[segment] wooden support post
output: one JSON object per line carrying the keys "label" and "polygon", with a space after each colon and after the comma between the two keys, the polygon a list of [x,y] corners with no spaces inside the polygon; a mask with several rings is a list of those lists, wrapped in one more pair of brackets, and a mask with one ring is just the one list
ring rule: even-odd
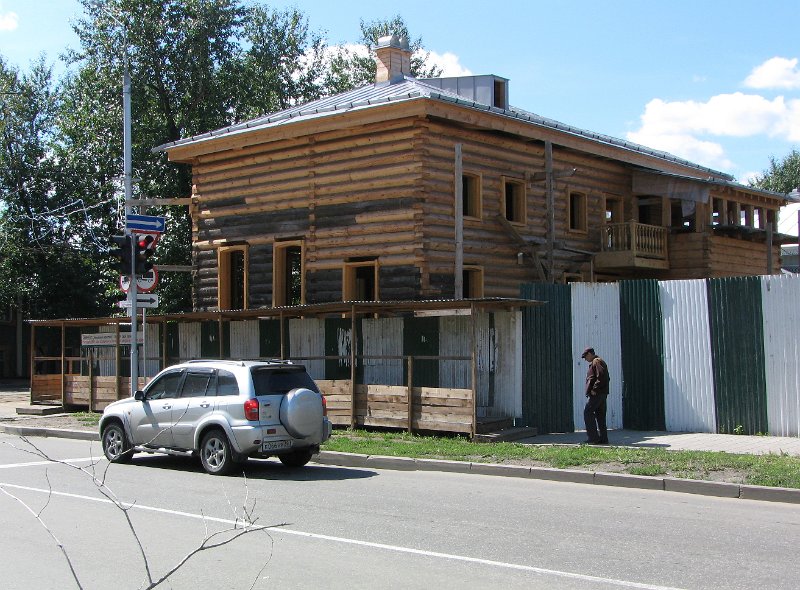
{"label": "wooden support post", "polygon": [[115,357],[115,362],[116,368],[115,372],[116,376],[115,385],[115,399],[120,399],[121,371],[121,360],[120,337],[120,325],[118,321],[116,324],[115,337],[116,342],[115,349],[116,352]]}
{"label": "wooden support post", "polygon": [[358,344],[356,341],[356,306],[351,304],[350,309],[350,429],[356,428],[356,352]]}
{"label": "wooden support post", "polygon": [[89,389],[89,411],[94,413],[95,409],[95,386],[93,370],[93,353],[91,348],[89,348],[88,357],[88,367]]}
{"label": "wooden support post", "polygon": [[224,359],[224,351],[223,338],[224,334],[223,323],[222,315],[220,314],[218,318],[218,330],[219,352],[219,359]]}
{"label": "wooden support post", "polygon": [[35,333],[35,325],[31,324],[30,353],[30,361],[31,365],[30,368],[31,382],[29,403],[33,404],[34,398],[34,383],[36,372],[36,350],[35,346],[36,342]]}
{"label": "wooden support post", "polygon": [[413,357],[408,355],[407,374],[407,429],[409,433],[412,433],[413,403]]}
{"label": "wooden support post", "polygon": [[66,344],[65,329],[65,324],[63,321],[61,324],[61,405],[64,406],[66,402],[66,359],[65,348]]}
{"label": "wooden support post", "polygon": [[284,315],[282,310],[279,314],[279,324],[280,346],[280,355],[282,361],[286,359],[284,324]]}
{"label": "wooden support post", "polygon": [[547,217],[547,257],[548,261],[547,274],[550,283],[554,283],[554,257],[555,235],[555,202],[554,191],[552,142],[545,140],[545,171],[546,175],[545,182]]}
{"label": "wooden support post", "polygon": [[662,197],[661,204],[661,226],[666,228],[671,227],[672,223],[672,212],[671,207],[672,205],[670,197]]}
{"label": "wooden support post", "polygon": [[767,274],[772,275],[773,273],[773,224],[769,222],[766,229],[767,237]]}
{"label": "wooden support post", "polygon": [[472,390],[471,400],[472,404],[472,414],[471,437],[475,436],[477,432],[477,389],[478,379],[477,356],[477,325],[476,308],[474,304],[471,304],[470,313],[472,324],[471,369],[472,382],[471,386]]}
{"label": "wooden support post", "polygon": [[462,144],[455,144],[454,206],[455,240],[454,299],[458,300],[463,299],[463,218],[464,213],[463,206],[463,177]]}
{"label": "wooden support post", "polygon": [[161,343],[162,347],[161,362],[160,371],[167,367],[167,322],[162,320],[160,329],[161,331]]}

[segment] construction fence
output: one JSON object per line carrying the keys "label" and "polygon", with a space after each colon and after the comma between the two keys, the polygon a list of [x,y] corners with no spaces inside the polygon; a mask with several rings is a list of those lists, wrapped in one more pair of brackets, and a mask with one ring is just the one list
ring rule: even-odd
{"label": "construction fence", "polygon": [[523,310],[523,360],[522,421],[542,432],[567,432],[583,428],[584,385],[587,366],[580,355],[590,345],[607,362],[611,378],[608,412],[609,427],[648,430],[800,436],[800,275],[766,276],[674,281],[639,280],[605,284],[575,283],[567,285],[531,284],[522,287],[522,296],[548,303]]}

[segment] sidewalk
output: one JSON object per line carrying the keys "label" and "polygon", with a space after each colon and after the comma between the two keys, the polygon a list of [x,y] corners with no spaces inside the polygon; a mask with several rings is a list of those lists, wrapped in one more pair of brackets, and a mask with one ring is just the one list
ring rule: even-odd
{"label": "sidewalk", "polygon": [[[609,434],[610,445],[637,447],[660,448],[672,450],[715,451],[737,454],[786,454],[800,457],[800,438],[788,437],[737,435],[706,433],[681,433],[654,431],[611,430]],[[547,445],[568,445],[579,444],[586,440],[586,433],[580,431],[575,433],[545,434],[516,441],[524,444]]]}

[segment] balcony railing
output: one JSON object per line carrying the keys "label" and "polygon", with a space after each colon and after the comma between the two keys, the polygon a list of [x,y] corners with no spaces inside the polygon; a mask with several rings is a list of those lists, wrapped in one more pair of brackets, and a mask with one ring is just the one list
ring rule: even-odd
{"label": "balcony railing", "polygon": [[610,224],[606,226],[603,237],[602,250],[606,252],[630,252],[633,256],[663,260],[667,260],[667,229],[663,227],[644,224],[632,221],[626,223]]}

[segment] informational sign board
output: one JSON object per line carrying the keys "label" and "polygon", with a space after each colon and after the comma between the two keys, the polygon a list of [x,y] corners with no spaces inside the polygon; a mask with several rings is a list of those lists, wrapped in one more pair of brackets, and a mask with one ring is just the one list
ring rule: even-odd
{"label": "informational sign board", "polygon": [[[81,335],[81,346],[116,346],[116,333],[88,333]],[[131,345],[131,334],[128,332],[122,332],[119,334],[120,342],[119,340],[120,345]],[[141,332],[137,332],[137,342],[142,345],[144,341],[144,334]]]}
{"label": "informational sign board", "polygon": [[135,233],[163,233],[165,230],[165,217],[130,214],[126,217],[126,225],[128,230]]}

